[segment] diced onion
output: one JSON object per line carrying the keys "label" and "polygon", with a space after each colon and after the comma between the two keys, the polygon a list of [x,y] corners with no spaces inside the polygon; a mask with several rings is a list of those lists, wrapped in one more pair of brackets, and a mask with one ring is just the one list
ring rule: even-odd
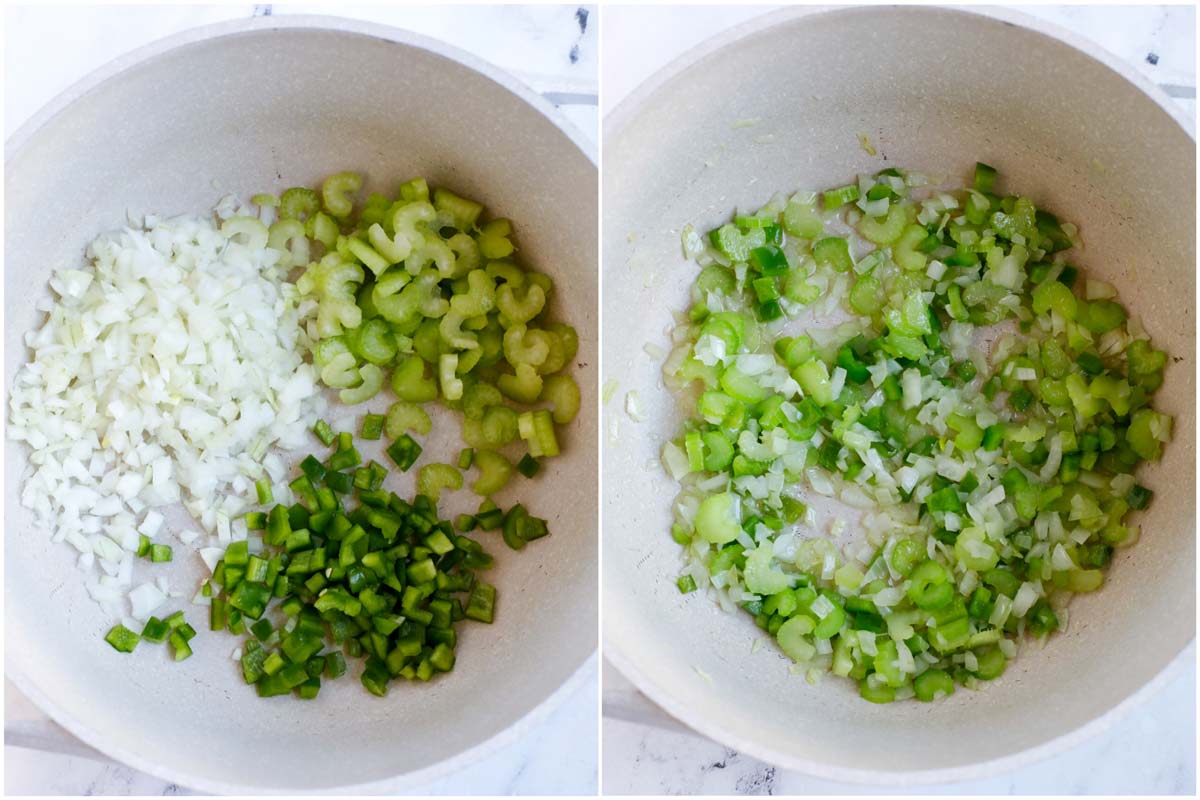
{"label": "diced onion", "polygon": [[[183,501],[190,510],[215,508],[237,479],[262,477],[263,468],[250,447],[257,442],[288,448],[299,447],[323,406],[313,367],[305,362],[294,289],[276,250],[227,238],[210,220],[185,217],[163,220],[151,215],[143,226],[102,235],[87,247],[87,267],[60,270],[49,283],[57,295],[44,324],[24,337],[32,356],[16,375],[10,398],[10,436],[33,448],[21,498],[52,539],[83,532],[84,516],[97,521],[125,548],[136,549],[139,535],[157,538],[166,520],[155,508]],[[106,571],[123,558],[110,537],[96,536],[92,544]],[[128,594],[140,619],[159,602],[145,583]],[[117,619],[126,612],[110,591],[93,592]],[[238,202],[225,200],[222,210],[238,209]],[[200,518],[210,534],[216,528]],[[132,521],[145,510],[136,528]],[[96,562],[79,560],[80,568]]]}

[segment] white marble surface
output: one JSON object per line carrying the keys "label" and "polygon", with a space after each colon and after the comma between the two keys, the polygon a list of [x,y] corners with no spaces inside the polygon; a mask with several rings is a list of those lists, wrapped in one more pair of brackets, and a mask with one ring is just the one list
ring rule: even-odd
{"label": "white marble surface", "polygon": [[596,96],[598,92],[599,35],[595,5],[463,5],[450,7],[339,3],[312,4],[298,3],[282,5],[259,4],[106,6],[75,6],[67,13],[50,5],[5,5],[5,135],[6,139],[30,116],[61,91],[114,58],[140,46],[192,27],[262,14],[320,14],[367,20],[414,31],[455,45],[506,70],[553,99],[570,99],[559,107],[587,136],[597,137]]}
{"label": "white marble surface", "polygon": [[[75,6],[68,10],[47,6],[5,6],[5,138],[55,95],[109,60],[144,44],[191,27],[264,13],[314,13],[364,19],[408,29],[451,43],[509,71],[555,102],[587,138],[597,140],[598,48],[597,8],[593,5],[425,7],[332,3],[267,7],[248,4],[212,6]],[[451,776],[421,787],[416,794],[595,794],[597,784],[599,668],[593,658],[579,687],[545,720],[520,741]],[[5,794],[103,794],[148,795],[189,793],[185,787],[174,786],[105,759],[60,730],[10,684],[5,685],[6,745],[18,739],[32,747],[5,746]]]}
{"label": "white marble surface", "polygon": [[[603,776],[604,794],[840,794],[883,793],[934,794],[1195,794],[1196,671],[1194,646],[1184,655],[1185,665],[1168,685],[1105,733],[1055,757],[1012,772],[977,781],[896,790],[827,781],[773,767],[698,736],[650,704],[609,664],[604,667]],[[1173,96],[1188,113],[1195,115],[1195,7],[1086,7],[1024,6],[1020,9],[1089,38],[1134,66]],[[602,110],[607,113],[638,85],[689,48],[734,25],[771,10],[768,6],[641,7],[609,6],[603,12]]]}
{"label": "white marble surface", "polygon": [[[1049,21],[1094,41],[1109,52],[1138,68],[1147,78],[1163,87],[1186,109],[1195,115],[1196,13],[1194,6],[1057,6],[1027,5],[1012,8]],[[693,46],[731,27],[777,8],[769,5],[639,6],[616,5],[605,8],[602,23],[604,43],[602,110],[606,114],[643,81]]]}

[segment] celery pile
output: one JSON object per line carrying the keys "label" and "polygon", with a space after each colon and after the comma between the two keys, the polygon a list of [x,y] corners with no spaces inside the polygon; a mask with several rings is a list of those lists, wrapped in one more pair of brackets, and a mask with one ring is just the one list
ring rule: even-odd
{"label": "celery pile", "polygon": [[530,459],[559,455],[557,429],[575,418],[580,402],[578,384],[564,372],[576,355],[578,337],[573,327],[548,320],[552,279],[517,264],[511,222],[503,217],[481,223],[484,206],[417,178],[400,185],[396,198],[372,193],[357,210],[352,197],[362,189],[362,177],[352,172],[328,177],[319,191],[292,187],[279,198],[259,194],[253,200],[266,208],[277,204],[280,218],[267,229],[259,219],[247,218],[244,223],[276,248],[287,252],[293,266],[306,267],[297,282],[310,346],[323,384],[338,389],[341,402],[354,405],[373,398],[388,382],[398,399],[388,416],[387,433],[392,439],[409,430],[428,434],[430,422],[420,404],[436,400],[463,413],[463,438],[493,473],[508,473],[511,463],[496,449],[523,439]]}
{"label": "celery pile", "polygon": [[[1153,495],[1133,477],[1139,462],[1159,459],[1173,420],[1150,405],[1168,360],[1118,301],[1113,286],[1083,277],[1066,256],[1079,243],[1076,229],[1022,197],[997,193],[995,169],[979,163],[971,190],[934,190],[922,175],[891,169],[824,193],[781,197],[702,236],[688,226],[683,249],[702,266],[692,290],[692,307],[680,320],[663,374],[691,412],[680,437],[663,448],[664,465],[683,488],[675,504],[674,537],[686,552],[680,591],[709,587],[723,606],[746,609],[812,682],[828,671],[857,681],[862,697],[877,703],[914,696],[926,702],[1000,676],[1025,633],[1042,638],[1066,625],[1069,596],[1100,589],[1113,551],[1139,538],[1127,515],[1145,508]],[[835,499],[845,517],[817,512],[817,495]]]}

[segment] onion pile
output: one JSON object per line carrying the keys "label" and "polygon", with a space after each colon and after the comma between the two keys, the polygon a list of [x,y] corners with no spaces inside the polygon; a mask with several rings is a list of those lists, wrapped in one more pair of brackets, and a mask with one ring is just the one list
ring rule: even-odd
{"label": "onion pile", "polygon": [[[88,591],[113,617],[149,618],[170,593],[164,577],[135,587],[134,560],[143,536],[153,540],[167,534],[166,517],[156,509],[181,502],[209,536],[221,543],[244,537],[242,515],[253,501],[247,495],[259,477],[278,482],[286,476],[283,460],[268,448],[296,449],[324,406],[313,367],[305,362],[296,288],[287,282],[287,260],[241,219],[218,220],[189,217],[162,219],[148,215],[140,226],[100,236],[87,247],[88,265],[60,270],[49,283],[55,295],[42,326],[25,335],[31,358],[20,370],[12,388],[10,437],[31,446],[20,499],[51,537],[77,548]],[[219,217],[233,217],[238,204],[227,197],[218,207]],[[183,543],[194,543],[202,534],[191,529],[176,532]]]}

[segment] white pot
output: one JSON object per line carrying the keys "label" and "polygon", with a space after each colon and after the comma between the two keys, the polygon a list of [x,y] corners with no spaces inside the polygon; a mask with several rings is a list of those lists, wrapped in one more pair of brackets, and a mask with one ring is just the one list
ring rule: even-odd
{"label": "white pot", "polygon": [[[1160,683],[1195,631],[1195,145],[1190,125],[1159,90],[1094,46],[1022,15],[908,6],[783,10],[736,28],[689,53],[632,95],[606,119],[604,153],[604,378],[620,380],[618,395],[604,408],[603,590],[605,654],[649,697],[696,730],[751,756],[831,779],[904,784],[965,779],[1008,768],[1068,746],[1109,723],[1118,711]],[[1106,588],[1072,603],[1069,628],[1041,650],[1029,644],[1003,676],[981,692],[960,691],[944,703],[863,703],[851,682],[831,677],[816,688],[788,672],[788,663],[773,645],[750,652],[760,632],[746,614],[724,614],[700,592],[681,596],[674,584],[682,561],[669,533],[675,485],[657,464],[661,442],[678,434],[680,415],[660,379],[661,360],[644,355],[647,341],[666,348],[672,310],[684,310],[695,271],[682,257],[679,230],[689,222],[703,231],[727,220],[734,208],[755,209],[778,191],[828,188],[891,165],[967,179],[976,159],[995,165],[1007,187],[1079,224],[1087,248],[1073,257],[1091,274],[1114,283],[1128,306],[1173,358],[1155,405],[1175,415],[1175,438],[1160,464],[1145,467],[1141,482],[1157,490],[1138,545],[1117,555]],[[638,425],[625,415],[628,390],[637,390],[647,419]],[[880,155],[870,156],[857,135],[865,133]]]}
{"label": "white pot", "polygon": [[[576,372],[584,398],[596,398],[597,174],[592,150],[552,106],[511,77],[445,44],[392,28],[333,18],[288,16],[226,23],[186,32],[122,57],[66,92],[14,136],[6,151],[6,388],[27,356],[21,336],[39,320],[33,303],[44,296],[51,269],[81,261],[84,246],[98,233],[125,225],[125,212],[205,213],[227,192],[281,191],[347,168],[367,173],[367,189],[394,193],[402,180],[419,175],[487,204],[491,212],[514,219],[524,262],[556,279],[556,316],[577,326],[580,347]],[[564,456],[551,462],[536,481],[517,480],[498,500],[505,506],[520,501],[549,520],[552,535],[517,554],[489,533],[482,537],[499,562],[488,578],[500,589],[495,625],[463,623],[455,671],[428,684],[393,683],[386,699],[369,696],[358,682],[358,663],[342,681],[328,682],[316,701],[259,700],[229,656],[239,639],[207,631],[207,610],[186,605],[198,634],[194,657],[177,665],[145,643],[131,657],[114,653],[102,639],[111,623],[86,595],[69,546],[51,543],[18,502],[18,482],[26,452],[11,442],[6,449],[6,675],[56,720],[89,744],[136,768],[196,790],[239,793],[401,789],[448,773],[500,746],[547,714],[597,647],[596,405],[587,402],[564,436]],[[188,548],[178,545],[170,583],[192,596],[204,567]],[[447,454],[460,427],[442,414],[434,431]],[[412,492],[413,473],[408,475],[388,488]]]}

